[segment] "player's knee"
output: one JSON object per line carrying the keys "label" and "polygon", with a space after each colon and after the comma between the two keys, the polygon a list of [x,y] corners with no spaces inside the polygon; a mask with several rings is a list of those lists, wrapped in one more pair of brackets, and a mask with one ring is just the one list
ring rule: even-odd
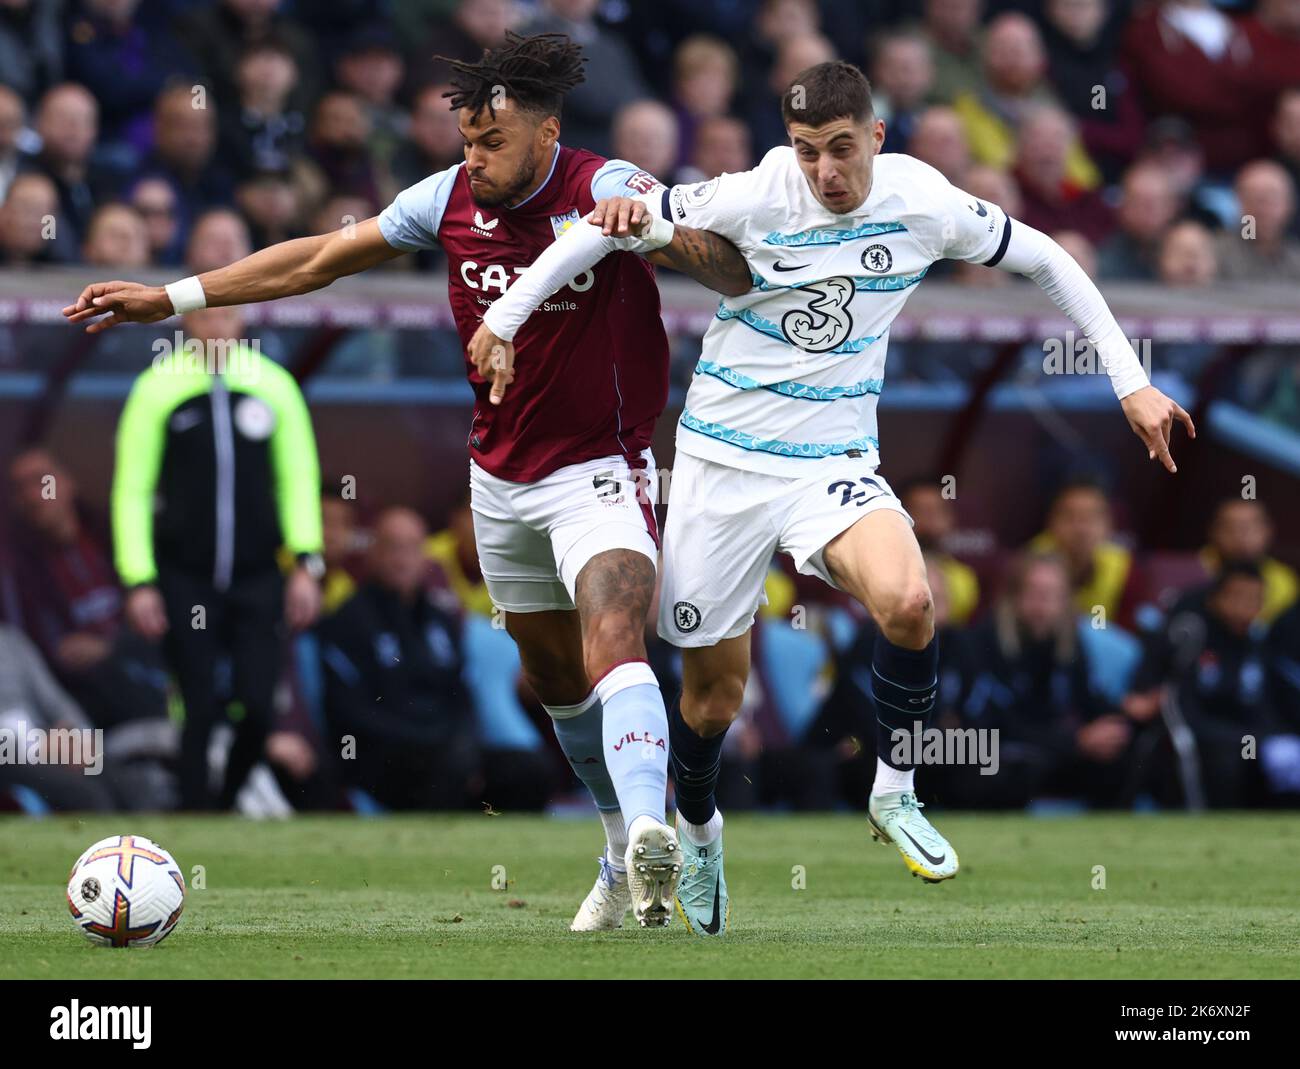
{"label": "player's knee", "polygon": [[524,679],[542,702],[548,704],[567,704],[578,701],[590,691],[590,685],[583,662],[565,650],[548,648],[534,643],[528,644],[520,643],[521,667]]}
{"label": "player's knee", "polygon": [[934,633],[933,600],[928,584],[924,580],[906,586],[880,607],[878,623],[886,638],[893,643],[913,648],[919,648],[928,644]]}
{"label": "player's knee", "polygon": [[684,689],[681,701],[683,717],[695,732],[705,738],[712,737],[726,730],[739,714],[743,701],[745,682],[743,675],[723,674],[706,681],[696,681]]}
{"label": "player's knee", "polygon": [[587,673],[593,681],[600,679],[612,667],[622,662],[645,659],[644,621],[634,614],[620,611],[595,614],[584,621],[584,657]]}

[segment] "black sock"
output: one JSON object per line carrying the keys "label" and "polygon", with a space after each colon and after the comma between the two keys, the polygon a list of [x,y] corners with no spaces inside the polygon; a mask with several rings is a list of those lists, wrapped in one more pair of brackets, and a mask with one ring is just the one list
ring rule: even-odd
{"label": "black sock", "polygon": [[680,711],[680,694],[668,709],[670,756],[676,787],[675,793],[677,810],[684,820],[691,824],[702,825],[708,822],[716,811],[715,790],[719,775],[722,749],[725,731],[711,738],[701,738],[685,721]]}
{"label": "black sock", "polygon": [[905,771],[915,768],[915,761],[899,762],[894,759],[893,752],[899,740],[893,735],[897,730],[913,734],[910,757],[917,758],[921,741],[918,734],[925,726],[934,707],[937,691],[938,647],[935,638],[922,650],[913,650],[895,645],[881,634],[874,641],[872,668],[872,690],[876,705],[877,725],[877,756],[892,768]]}

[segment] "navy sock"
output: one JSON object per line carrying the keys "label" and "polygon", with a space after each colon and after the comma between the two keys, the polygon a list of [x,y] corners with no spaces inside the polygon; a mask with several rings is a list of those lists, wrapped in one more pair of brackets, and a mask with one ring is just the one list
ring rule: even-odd
{"label": "navy sock", "polygon": [[893,734],[898,730],[913,734],[911,757],[917,757],[921,740],[914,734],[924,728],[934,708],[937,690],[938,646],[935,638],[922,650],[913,650],[895,645],[881,634],[874,641],[872,668],[872,690],[876,705],[877,725],[877,756],[892,768],[905,771],[915,768],[915,761],[899,762],[894,759],[893,752],[899,741]]}
{"label": "navy sock", "polygon": [[685,721],[680,710],[680,694],[668,710],[670,758],[676,785],[676,805],[678,813],[690,824],[704,825],[712,818],[716,810],[715,791],[720,771],[721,753],[726,731],[710,738],[701,738]]}

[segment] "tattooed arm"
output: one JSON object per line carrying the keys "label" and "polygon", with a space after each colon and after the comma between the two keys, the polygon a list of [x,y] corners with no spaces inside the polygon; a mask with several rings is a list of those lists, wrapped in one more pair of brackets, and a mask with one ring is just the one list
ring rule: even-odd
{"label": "tattooed arm", "polygon": [[752,287],[751,271],[742,254],[729,240],[711,232],[679,225],[675,227],[673,240],[661,249],[646,253],[645,258],[651,262],[684,273],[709,288],[729,297],[737,297],[749,292]]}

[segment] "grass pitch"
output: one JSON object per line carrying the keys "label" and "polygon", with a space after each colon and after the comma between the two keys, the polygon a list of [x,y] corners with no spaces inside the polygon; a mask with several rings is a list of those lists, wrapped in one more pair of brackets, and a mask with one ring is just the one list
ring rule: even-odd
{"label": "grass pitch", "polygon": [[[1108,816],[1044,819],[935,813],[935,821],[961,854],[959,878],[933,887],[910,877],[896,851],[873,843],[860,816],[736,816],[727,822],[727,877],[732,899],[731,930],[719,941],[693,937],[677,920],[669,930],[573,934],[566,927],[594,878],[601,837],[598,822],[500,816],[311,817],[261,825],[237,819],[147,816],[0,821],[0,978],[811,977],[1128,977],[1300,977],[1300,822],[1295,815],[1252,814]],[[147,835],[175,854],[191,886],[178,930],[156,949],[116,950],[91,946],[73,927],[63,895],[68,869],[87,844],[121,831]]]}

